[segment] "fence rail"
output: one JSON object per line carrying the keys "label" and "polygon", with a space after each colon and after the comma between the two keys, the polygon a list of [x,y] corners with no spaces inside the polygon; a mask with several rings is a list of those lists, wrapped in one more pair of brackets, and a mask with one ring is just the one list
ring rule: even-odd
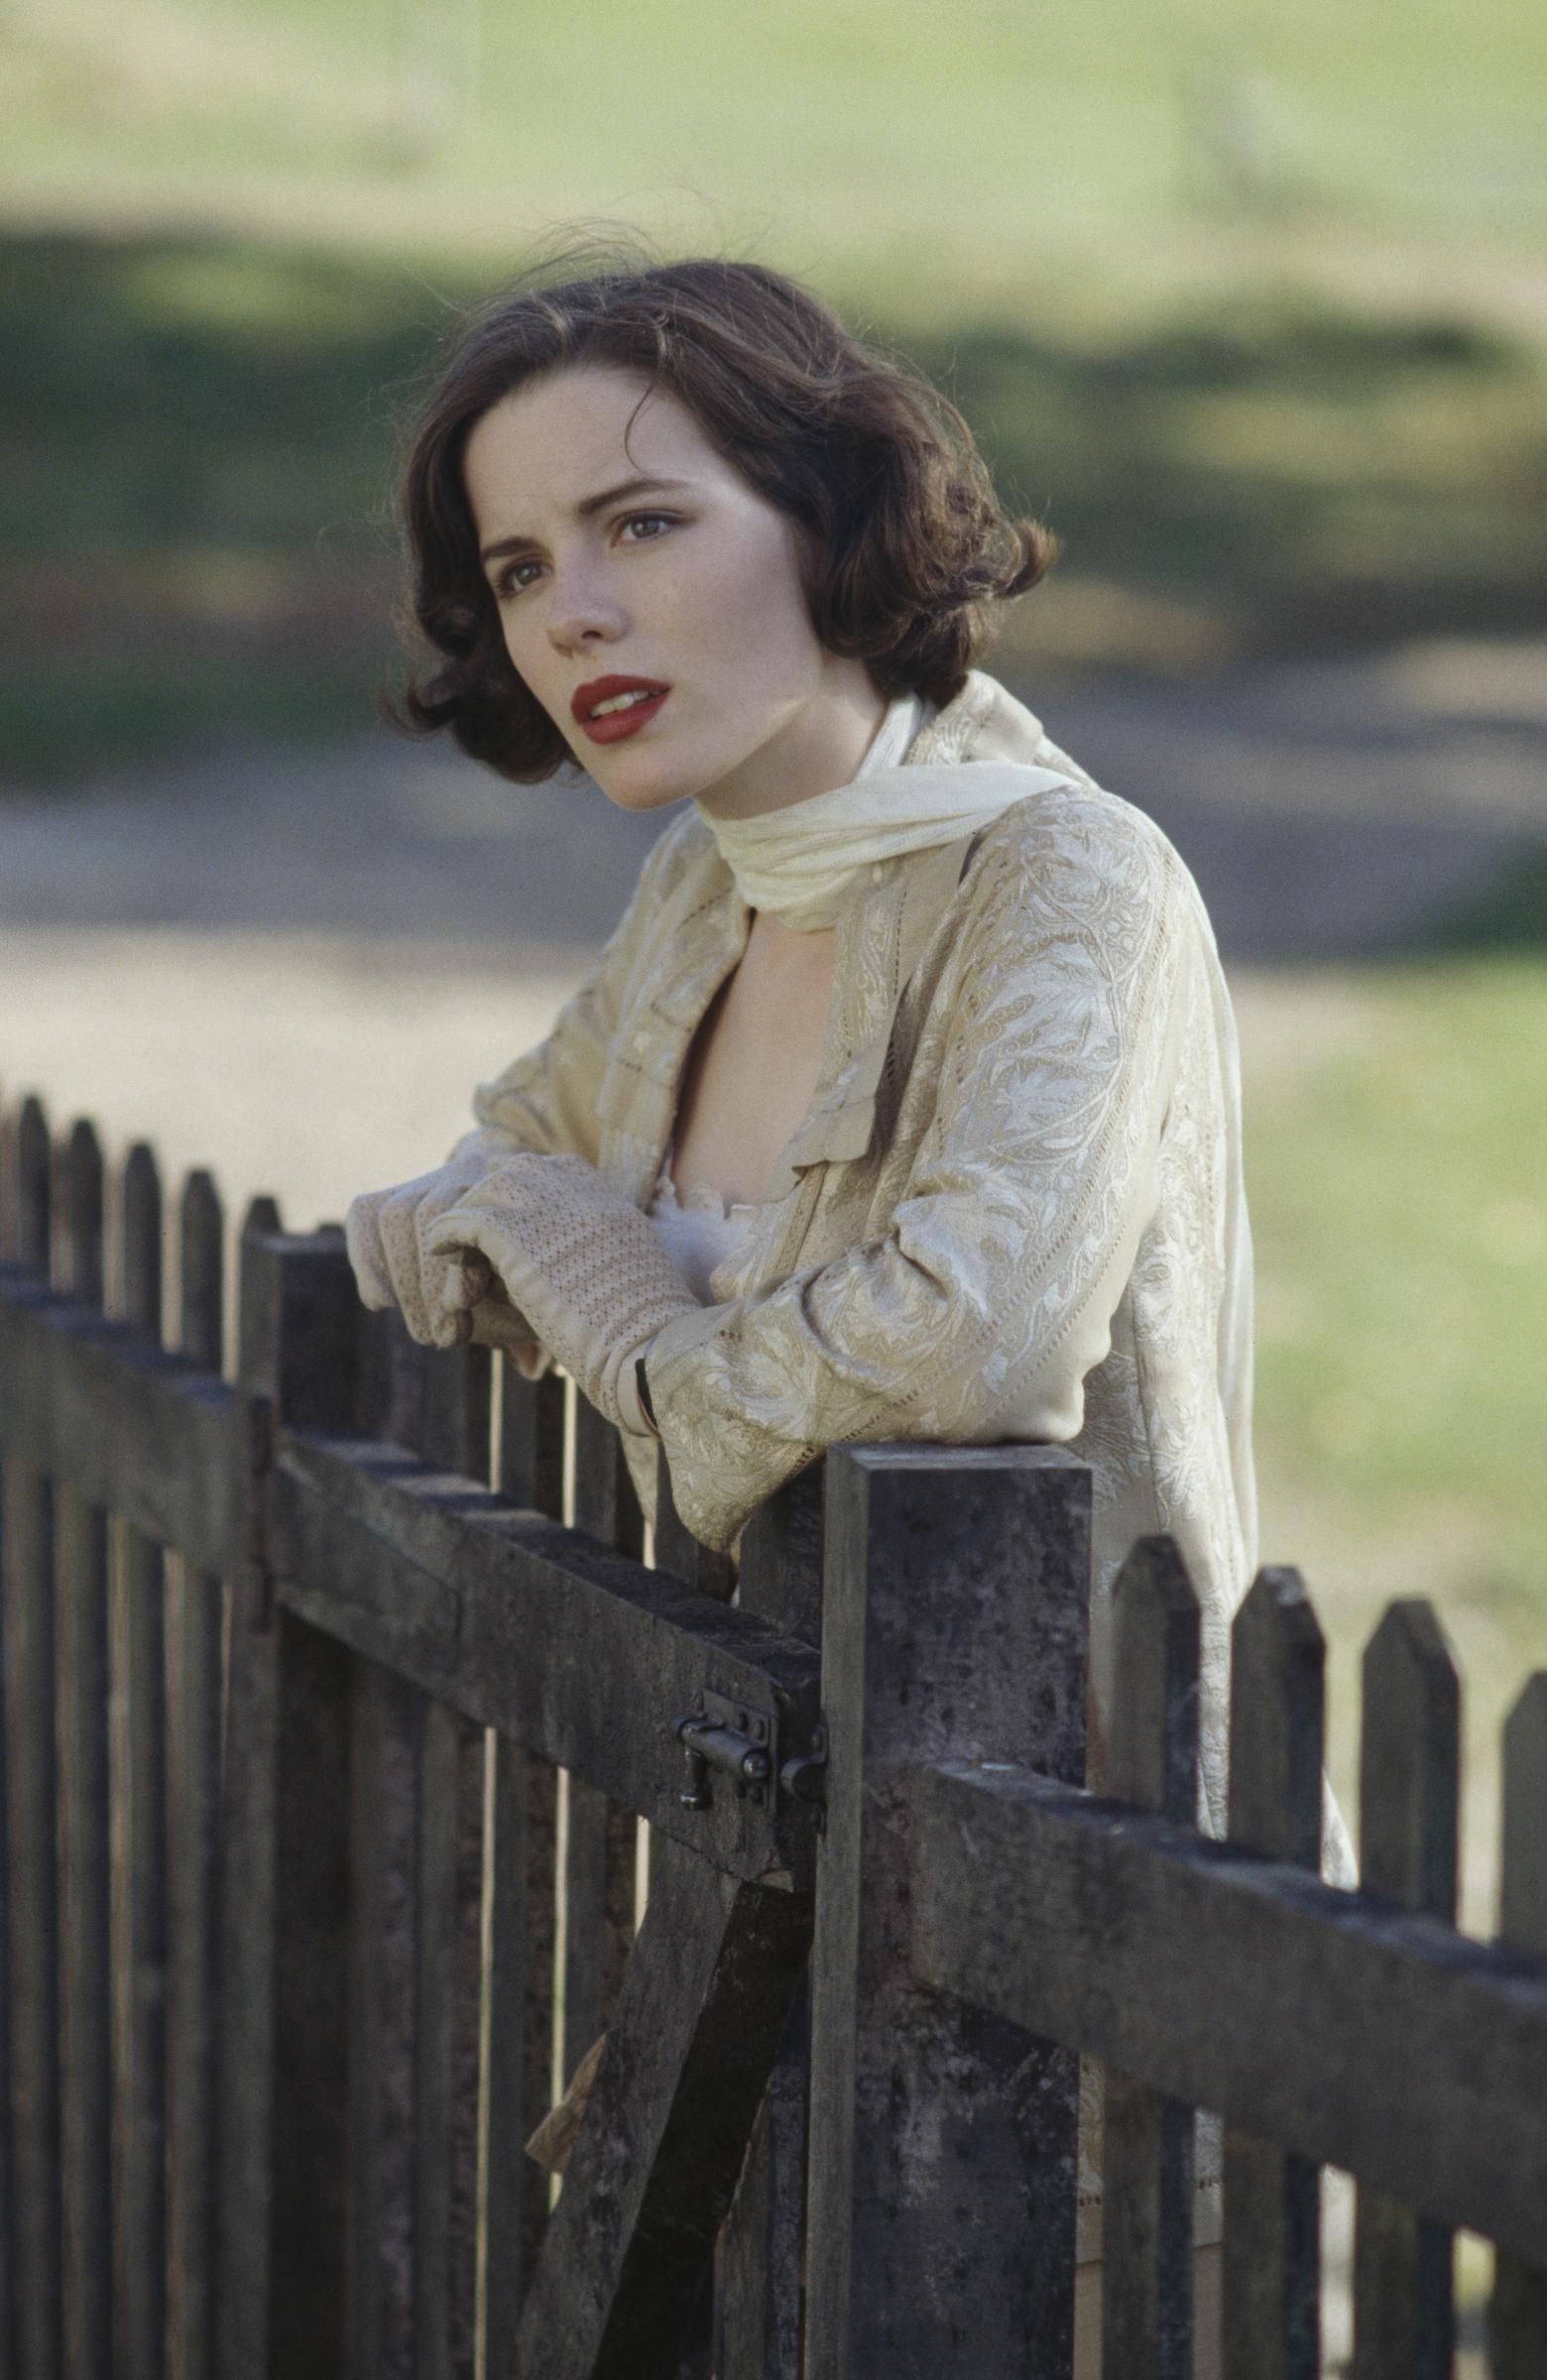
{"label": "fence rail", "polygon": [[[462,2374],[528,2380],[1058,2380],[1075,2370],[1079,2058],[1106,2066],[1099,2349],[1081,2315],[1081,2368],[1113,2380],[1186,2380],[1207,2325],[1195,2298],[1196,2107],[1225,2120],[1221,2371],[1227,2380],[1311,2380],[1320,2371],[1319,2168],[1358,2177],[1354,2373],[1366,2380],[1454,2370],[1453,2230],[1465,2224],[1498,2243],[1488,2347],[1497,2380],[1547,2373],[1547,1673],[1530,1681],[1507,1727],[1500,1941],[1455,1932],[1459,1692],[1429,1607],[1393,1605],[1366,1654],[1359,1892],[1320,1879],[1322,1637],[1295,1573],[1263,1571],[1235,1623],[1229,1842],[1195,1831],[1199,1612],[1170,1541],[1141,1540],[1120,1578],[1107,1797],[1084,1789],[1090,1474],[1057,1448],[845,1447],[759,1512],[733,1566],[692,1543],[662,1493],[648,1536],[615,1435],[555,1377],[528,1384],[475,1349],[435,1355],[358,1307],[338,1233],[287,1236],[268,1201],[248,1211],[228,1347],[221,1206],[207,1175],[191,1175],[170,1217],[148,1147],[109,1175],[89,1125],[57,1143],[35,1100],[0,1130],[0,1582],[4,1595],[0,1863],[0,2361],[21,2380],[295,2380]],[[602,2034],[606,2040],[557,2199],[522,2144]]]}

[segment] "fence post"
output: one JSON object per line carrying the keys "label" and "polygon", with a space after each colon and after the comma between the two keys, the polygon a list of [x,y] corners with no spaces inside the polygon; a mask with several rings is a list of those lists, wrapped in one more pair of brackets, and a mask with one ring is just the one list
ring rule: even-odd
{"label": "fence post", "polygon": [[[803,1976],[794,1998],[747,2153],[735,2201],[721,2234],[717,2268],[715,2380],[798,2380],[805,2204],[810,2047],[810,1977]],[[824,1465],[818,1460],[762,1505],[747,1526],[740,1552],[739,1606],[811,1644],[820,1641]]]}
{"label": "fence post", "polygon": [[[498,1734],[490,1735],[488,1808],[493,1834],[488,1862],[488,2003],[483,2155],[486,2236],[482,2315],[484,2368],[491,2380],[503,2380],[512,2367],[521,2308],[540,2246],[548,2211],[548,2173],[525,2156],[525,2141],[551,2104],[556,1918],[556,1769],[524,1747]],[[496,1484],[512,1501],[558,1519],[562,1512],[565,1384],[551,1369],[534,1383],[507,1363],[501,1372]]]}
{"label": "fence post", "polygon": [[[109,1816],[108,1515],[67,1488],[58,1487],[57,1599],[60,1886],[60,2014],[64,2357],[71,2380],[107,2380],[113,2358],[112,2070]],[[84,1120],[73,1127],[62,1160],[64,1287],[76,1304],[100,1310],[103,1300],[104,1167],[95,1130]]]}
{"label": "fence post", "polygon": [[[566,1842],[564,1867],[564,1950],[559,2074],[565,2087],[605,2027],[618,1993],[635,1935],[637,1820],[581,1777],[571,1772],[566,1779]],[[643,1517],[617,1430],[577,1390],[573,1402],[574,1454],[573,1526],[605,1544],[638,1558],[643,1548]]]}
{"label": "fence post", "polygon": [[239,1383],[245,1403],[253,1472],[254,1555],[234,1594],[222,1952],[222,2132],[220,2188],[220,2380],[333,2380],[344,2367],[344,2092],[348,1990],[348,1807],[351,1657],[346,1649],[273,1604],[272,1555],[264,1535],[267,1434],[277,1423],[347,1430],[353,1414],[356,1297],[340,1235],[304,1239],[251,1236],[242,1245]]}
{"label": "fence post", "polygon": [[[1503,1794],[1499,1933],[1501,1942],[1539,1958],[1547,1958],[1547,1671],[1538,1671],[1528,1680],[1507,1720],[1503,1739]],[[1547,2366],[1547,2269],[1530,2267],[1500,2249],[1488,2314],[1488,2343],[1493,2380],[1535,2380]]]}
{"label": "fence post", "polygon": [[[160,2380],[165,2367],[166,2270],[168,1887],[167,1831],[166,1561],[161,1546],[131,1526],[121,1525],[115,1594],[114,1700],[122,1714],[120,1795],[124,1813],[125,1856],[120,1941],[126,1967],[120,2070],[115,2113],[118,2207],[115,2285],[118,2325],[115,2368],[124,2380]],[[141,1141],[130,1150],[120,1177],[120,1270],[123,1318],[153,1343],[162,1344],[163,1198],[155,1154]]]}
{"label": "fence post", "polygon": [[[214,2368],[218,2297],[215,2274],[219,2113],[218,2031],[221,1845],[221,1752],[226,1582],[176,1562],[169,1613],[172,1701],[167,1818],[169,1964],[166,2052],[168,2110],[169,2365],[179,2380],[207,2380]],[[200,1169],[186,1175],[178,1202],[177,1345],[191,1365],[218,1375],[224,1349],[224,1216],[210,1173]]]}
{"label": "fence post", "polygon": [[972,2005],[915,1984],[908,1964],[906,1772],[934,1761],[1010,1762],[1077,1783],[1084,1774],[1091,1483],[1088,1469],[1057,1448],[852,1447],[828,1453],[822,1674],[829,1747],[828,1817],[816,1876],[805,2380],[1060,2380],[1072,2364],[1077,2060]]}
{"label": "fence post", "polygon": [[[349,2199],[347,2247],[349,2372],[373,2376],[412,2369],[422,2380],[473,2368],[478,2307],[481,1958],[489,1785],[485,1731],[382,1663],[360,1655],[352,1664]],[[432,1467],[485,1483],[491,1474],[491,1356],[483,1347],[438,1350],[413,1342],[397,1312],[355,1315],[359,1359],[353,1421],[356,1434],[386,1438]],[[498,2031],[491,2033],[491,2060],[499,2059]]]}
{"label": "fence post", "polygon": [[[61,2368],[60,2133],[59,2047],[59,1891],[55,1854],[59,1788],[56,1733],[55,1495],[51,1480],[10,1454],[4,1461],[4,1690],[9,1956],[8,2122],[14,2225],[13,2320],[18,2364],[29,2380],[57,2380]],[[52,1140],[47,1117],[37,1098],[27,1099],[17,1120],[13,1145],[14,1195],[7,1221],[8,1257],[47,1279],[52,1240]]]}
{"label": "fence post", "polygon": [[[1105,2076],[1102,2355],[1105,2380],[1188,2380],[1193,2360],[1194,2113],[1190,2107],[1109,2067]],[[1200,1628],[1198,1603],[1179,1552],[1169,1537],[1138,1540],[1119,1573],[1114,1592],[1115,1657],[1107,1790],[1112,1796],[1189,1827],[1196,1824]]]}
{"label": "fence post", "polygon": [[[1300,1578],[1291,1568],[1261,1570],[1236,1617],[1233,1630],[1228,1830],[1230,1840],[1265,1855],[1320,1868],[1325,1642]],[[1225,2134],[1225,2216],[1223,2270],[1223,2342],[1225,2380],[1316,2380],[1319,2369],[1319,2168],[1229,2126]]]}
{"label": "fence post", "polygon": [[[1410,1600],[1390,1605],[1364,1654],[1361,1758],[1361,1887],[1455,1925],[1458,1886],[1459,1680],[1443,1633],[1428,1604]],[[1363,2184],[1356,2199],[1353,2380],[1450,2380],[1454,2336],[1452,2233]]]}

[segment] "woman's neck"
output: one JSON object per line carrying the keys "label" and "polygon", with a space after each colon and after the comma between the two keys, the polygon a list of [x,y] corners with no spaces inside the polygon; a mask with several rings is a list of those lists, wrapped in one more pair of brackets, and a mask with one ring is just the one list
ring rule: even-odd
{"label": "woman's neck", "polygon": [[696,796],[700,808],[714,818],[745,819],[774,812],[852,782],[888,712],[887,698],[878,691],[862,663],[834,658],[830,678],[820,691],[792,711],[787,721],[726,777]]}

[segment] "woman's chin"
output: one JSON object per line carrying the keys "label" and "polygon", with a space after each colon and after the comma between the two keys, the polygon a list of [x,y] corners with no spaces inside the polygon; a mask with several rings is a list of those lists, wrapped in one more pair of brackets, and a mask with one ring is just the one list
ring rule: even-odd
{"label": "woman's chin", "polygon": [[619,808],[641,813],[663,808],[701,791],[707,773],[680,754],[653,749],[642,740],[639,750],[621,750],[601,760],[592,772],[609,799]]}
{"label": "woman's chin", "polygon": [[626,780],[596,772],[596,777],[608,799],[621,810],[642,813],[664,808],[684,798],[694,788],[676,772],[660,771],[632,775]]}

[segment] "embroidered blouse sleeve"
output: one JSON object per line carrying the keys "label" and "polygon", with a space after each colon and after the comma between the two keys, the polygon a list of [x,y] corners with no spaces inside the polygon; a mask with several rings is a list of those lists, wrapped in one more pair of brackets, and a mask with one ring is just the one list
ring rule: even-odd
{"label": "embroidered blouse sleeve", "polygon": [[1071,836],[1067,824],[1050,833],[1045,852],[1017,843],[984,874],[940,993],[949,1012],[937,1110],[887,1235],[756,1295],[674,1321],[652,1344],[646,1372],[681,1517],[706,1545],[728,1546],[761,1500],[823,1447],[846,1440],[934,1439],[957,1443],[1001,1437],[1012,1412],[1015,1437],[1067,1441],[1082,1426],[1084,1377],[1109,1352],[1111,1323],[1156,1201],[1157,1150],[1176,1055],[1178,985],[1194,930],[1176,860],[1160,836],[1091,811]]}

